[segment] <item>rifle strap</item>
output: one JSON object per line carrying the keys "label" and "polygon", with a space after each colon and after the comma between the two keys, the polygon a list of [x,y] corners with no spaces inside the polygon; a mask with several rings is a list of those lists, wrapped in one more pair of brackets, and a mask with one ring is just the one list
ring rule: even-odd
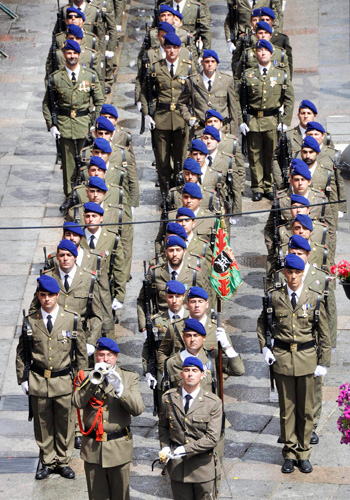
{"label": "rifle strap", "polygon": [[23,329],[22,327],[23,335],[24,357],[24,369],[23,376],[24,380],[29,380],[29,372],[32,359],[33,335],[32,329],[28,319],[25,315],[23,321]]}
{"label": "rifle strap", "polygon": [[123,226],[122,227],[123,211],[123,188],[121,187],[119,187],[119,212],[118,223],[119,221],[118,233],[121,237],[122,236],[122,232]]}
{"label": "rifle strap", "polygon": [[233,141],[233,148],[232,153],[234,157],[236,157],[237,149],[237,138],[235,137]]}
{"label": "rifle strap", "polygon": [[195,24],[195,29],[199,35],[200,33],[201,16],[200,14],[201,4],[198,4],[197,9],[197,16]]}
{"label": "rifle strap", "polygon": [[80,214],[79,207],[80,206],[76,205],[74,207],[74,222],[78,224],[80,223]]}
{"label": "rifle strap", "polygon": [[96,77],[96,73],[94,72],[93,71],[92,76],[90,90],[90,95],[93,100],[94,97],[95,83]]}
{"label": "rifle strap", "polygon": [[120,238],[119,234],[116,234],[114,244],[113,249],[111,253],[110,263],[109,272],[110,277],[112,276],[113,270],[114,265],[116,257],[117,249],[119,242],[119,238]]}
{"label": "rifle strap", "polygon": [[325,225],[324,224],[322,238],[321,244],[324,245],[326,244],[326,240],[328,227]]}
{"label": "rifle strap", "polygon": [[164,361],[163,372],[164,373],[163,380],[163,387],[164,391],[170,389],[170,384],[169,375],[167,367],[167,363],[169,359],[170,358],[166,358]]}
{"label": "rifle strap", "polygon": [[121,148],[122,162],[122,167],[125,169],[127,169],[128,165],[126,158],[125,149],[124,147]]}
{"label": "rifle strap", "polygon": [[266,334],[267,340],[267,348],[272,349],[271,343],[273,328],[273,317],[272,296],[272,292],[267,293],[267,307],[266,311],[267,321],[267,330]]}
{"label": "rifle strap", "polygon": [[312,333],[316,345],[316,349],[318,357],[319,357],[319,353],[318,336],[317,336],[319,329],[319,325],[320,307],[322,296],[321,294],[318,294],[316,305],[314,312],[314,317]]}
{"label": "rifle strap", "polygon": [[232,196],[233,194],[233,171],[232,166],[233,158],[230,154],[229,158],[229,162],[227,174],[226,180],[229,187],[230,193]]}
{"label": "rifle strap", "polygon": [[331,185],[332,172],[330,169],[328,172],[326,185],[325,190],[328,199],[331,193],[331,188],[330,183]]}
{"label": "rifle strap", "polygon": [[206,350],[207,358],[208,356],[208,361],[207,366],[211,373],[212,385],[212,390],[213,394],[217,394],[217,381],[213,359],[211,352],[208,350]]}
{"label": "rifle strap", "polygon": [[323,258],[321,268],[324,270],[326,270],[327,266],[327,258],[328,254],[328,250],[325,246],[323,253]]}
{"label": "rifle strap", "polygon": [[131,133],[129,132],[127,132],[126,145],[126,147],[129,147],[131,142]]}
{"label": "rifle strap", "polygon": [[71,339],[71,349],[70,354],[71,362],[73,362],[74,355],[76,350],[77,328],[78,322],[78,314],[74,312],[73,329]]}
{"label": "rifle strap", "polygon": [[322,201],[321,217],[322,218],[324,218],[325,214],[327,200],[325,197]]}
{"label": "rifle strap", "polygon": [[107,7],[106,9],[107,4],[107,0],[104,0],[103,3],[102,10],[101,8],[102,12],[102,16],[101,16],[104,22],[106,22],[106,15]]}
{"label": "rifle strap", "polygon": [[283,105],[287,88],[286,82],[287,84],[288,75],[287,71],[284,71],[284,77],[282,86],[281,90],[281,94],[280,105],[281,107]]}
{"label": "rifle strap", "polygon": [[[191,78],[192,85],[194,89],[195,89],[197,93],[205,102],[206,106],[209,106],[207,107],[212,108],[213,106],[211,102],[210,102],[202,91],[198,86],[199,85],[194,84],[193,80]],[[194,105],[194,103],[191,104]]]}
{"label": "rifle strap", "polygon": [[95,50],[96,50],[96,38],[94,35],[92,38],[92,49]]}
{"label": "rifle strap", "polygon": [[96,266],[96,279],[98,283],[99,283],[101,275],[101,255],[97,255]]}
{"label": "rifle strap", "polygon": [[177,326],[176,323],[173,323],[173,327],[176,335],[176,337],[180,343],[182,349],[186,349],[186,347],[181,336]]}
{"label": "rifle strap", "polygon": [[151,268],[151,295],[153,306],[154,312],[158,311],[157,291],[156,284],[155,267]]}
{"label": "rifle strap", "polygon": [[90,69],[94,70],[93,69],[94,63],[96,56],[96,52],[92,52],[90,63]]}
{"label": "rifle strap", "polygon": [[91,279],[89,292],[86,310],[85,319],[85,321],[86,323],[89,318],[91,313],[92,306],[92,302],[94,297],[94,288],[96,279],[96,275],[94,274],[92,274]]}
{"label": "rifle strap", "polygon": [[211,212],[214,212],[215,210],[214,206],[213,205],[213,199],[215,191],[214,191],[212,192],[211,192],[208,204],[208,207]]}
{"label": "rifle strap", "polygon": [[197,275],[198,273],[197,269],[194,269],[193,271],[192,282],[192,286],[196,286],[197,279]]}

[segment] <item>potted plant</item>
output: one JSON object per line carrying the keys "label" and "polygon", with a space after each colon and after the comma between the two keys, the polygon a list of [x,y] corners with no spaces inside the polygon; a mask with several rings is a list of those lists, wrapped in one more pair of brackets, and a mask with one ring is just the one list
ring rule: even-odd
{"label": "potted plant", "polygon": [[342,414],[338,419],[337,423],[338,429],[342,435],[340,443],[343,444],[350,444],[350,384],[346,383],[339,387],[340,391],[337,401],[342,413]]}
{"label": "potted plant", "polygon": [[343,287],[346,295],[349,300],[350,298],[350,263],[347,261],[343,260],[336,264],[335,265],[330,267],[330,270],[332,274],[339,278],[339,280]]}

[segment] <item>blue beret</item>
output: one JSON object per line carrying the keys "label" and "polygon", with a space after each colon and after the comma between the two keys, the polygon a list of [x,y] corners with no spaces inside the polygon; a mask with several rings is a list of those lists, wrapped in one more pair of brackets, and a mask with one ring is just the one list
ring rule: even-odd
{"label": "blue beret", "polygon": [[93,156],[90,158],[89,165],[89,166],[94,165],[101,169],[106,171],[107,169],[106,162],[101,157],[97,156]]}
{"label": "blue beret", "polygon": [[165,292],[169,294],[175,294],[184,295],[186,292],[186,288],[184,284],[177,280],[171,280],[166,283],[165,290]]}
{"label": "blue beret", "polygon": [[171,235],[165,238],[165,248],[171,247],[174,246],[179,246],[186,249],[187,247],[186,243],[182,237],[175,235]]}
{"label": "blue beret", "polygon": [[101,116],[97,118],[95,124],[96,125],[96,129],[110,131],[108,132],[113,132],[115,131],[115,127],[114,126],[110,120],[103,116]]}
{"label": "blue beret", "polygon": [[73,40],[66,40],[63,45],[62,50],[71,50],[81,53],[81,48],[78,42],[77,42]]}
{"label": "blue beret", "polygon": [[175,29],[174,26],[167,22],[160,22],[158,25],[158,31],[161,30],[166,32],[167,33],[175,33]]}
{"label": "blue beret", "polygon": [[309,123],[308,121],[306,128],[306,132],[308,132],[312,130],[316,130],[322,132],[320,133],[324,133],[326,132],[323,126],[318,122],[314,121],[310,121]]}
{"label": "blue beret", "polygon": [[94,177],[90,177],[88,181],[87,187],[94,187],[106,192],[108,191],[107,185],[103,179],[97,176],[92,176]]}
{"label": "blue beret", "polygon": [[297,194],[292,194],[290,198],[292,206],[294,202],[295,203],[298,203],[303,205],[308,206],[310,205],[310,201],[305,197]]}
{"label": "blue beret", "polygon": [[83,229],[78,223],[74,222],[70,222],[66,221],[63,225],[63,232],[68,231],[72,232],[81,236],[85,236],[84,230]]}
{"label": "blue beret", "polygon": [[44,274],[43,275],[38,278],[37,277],[38,289],[40,291],[42,291],[56,294],[59,293],[60,289],[58,282],[52,277],[51,277]]}
{"label": "blue beret", "polygon": [[179,46],[177,47],[181,46],[181,40],[176,33],[167,33],[164,38],[164,46],[168,45]]}
{"label": "blue beret", "polygon": [[291,254],[287,254],[284,260],[285,269],[286,268],[291,269],[304,270],[305,268],[305,264],[303,260],[298,256],[292,253]]}
{"label": "blue beret", "polygon": [[271,34],[272,34],[272,28],[268,23],[264,21],[261,21],[256,24],[256,26],[255,31],[257,32],[259,30],[264,30]]}
{"label": "blue beret", "polygon": [[194,183],[186,183],[183,188],[182,193],[184,194],[188,194],[195,198],[202,199],[203,196],[202,195],[201,189],[199,185]]}
{"label": "blue beret", "polygon": [[215,140],[219,142],[221,141],[220,132],[219,130],[212,126],[209,125],[205,127],[203,131],[203,135],[207,134],[212,136]]}
{"label": "blue beret", "polygon": [[311,251],[311,247],[308,241],[303,236],[299,235],[294,235],[290,237],[288,245],[289,248],[298,249],[303,249],[307,251]]}
{"label": "blue beret", "polygon": [[218,62],[216,63],[220,63],[220,61],[218,55],[214,50],[210,49],[206,49],[203,51],[203,55],[202,57],[203,59],[207,58],[212,57]]}
{"label": "blue beret", "polygon": [[58,244],[57,248],[59,249],[66,250],[73,254],[76,258],[78,256],[78,252],[77,247],[75,243],[69,240],[65,239],[64,239]]}
{"label": "blue beret", "polygon": [[94,142],[92,150],[93,149],[98,149],[106,153],[110,153],[112,152],[112,148],[110,144],[106,139],[100,138],[96,138]]}
{"label": "blue beret", "polygon": [[262,15],[266,15],[272,18],[273,19],[275,19],[275,14],[273,10],[271,8],[267,7],[262,7],[260,11],[260,16]]}
{"label": "blue beret", "polygon": [[182,20],[183,20],[183,16],[181,12],[176,9],[174,9],[174,15],[178,17]]}
{"label": "blue beret", "polygon": [[272,54],[274,50],[272,44],[267,40],[263,39],[256,41],[256,48],[265,48],[271,52]]}
{"label": "blue beret", "polygon": [[302,100],[299,105],[299,110],[303,108],[309,108],[313,113],[317,115],[318,113],[317,109],[314,103],[313,103],[309,100]]}
{"label": "blue beret", "polygon": [[86,202],[84,205],[84,212],[93,212],[102,215],[104,214],[104,210],[99,204],[92,202]]}
{"label": "blue beret", "polygon": [[206,290],[198,286],[194,286],[190,288],[188,295],[188,299],[193,298],[202,298],[206,300],[208,300],[209,295],[208,294]]}
{"label": "blue beret", "polygon": [[85,16],[83,12],[77,8],[73,7],[68,7],[66,11],[66,17],[68,17],[68,14],[71,13],[75,13],[79,15],[83,20],[84,21],[86,20]]}
{"label": "blue beret", "polygon": [[191,141],[190,151],[199,151],[207,155],[209,154],[209,152],[206,145],[203,141],[198,139],[195,139]]}
{"label": "blue beret", "polygon": [[186,216],[192,219],[195,219],[195,215],[194,213],[191,209],[184,207],[179,207],[177,211],[176,217],[182,216]]}
{"label": "blue beret", "polygon": [[202,361],[198,358],[194,356],[188,356],[183,363],[182,368],[187,367],[195,367],[199,368],[203,373],[204,371],[204,369]]}
{"label": "blue beret", "polygon": [[298,175],[300,175],[309,180],[311,180],[311,174],[309,169],[306,163],[300,159],[294,159],[291,161],[290,172],[291,176]]}
{"label": "blue beret", "polygon": [[205,120],[207,120],[212,117],[216,117],[217,118],[221,121],[223,121],[223,118],[221,114],[217,111],[213,109],[210,109],[206,111],[205,116]]}
{"label": "blue beret", "polygon": [[108,337],[102,337],[96,341],[96,349],[99,350],[107,350],[111,351],[115,353],[120,353],[120,351],[119,347],[116,342],[112,339]]}
{"label": "blue beret", "polygon": [[203,325],[199,321],[194,318],[188,318],[185,322],[185,324],[183,329],[184,333],[186,331],[193,331],[198,333],[204,336],[206,336],[206,331]]}
{"label": "blue beret", "polygon": [[302,148],[310,148],[317,152],[318,153],[322,152],[321,151],[319,144],[315,138],[311,136],[305,136],[305,137],[302,144]]}
{"label": "blue beret", "polygon": [[197,161],[192,158],[186,158],[185,162],[184,160],[183,168],[184,170],[188,170],[194,173],[194,174],[201,175],[202,173],[200,165]]}
{"label": "blue beret", "polygon": [[259,17],[260,15],[260,9],[254,9],[251,14],[251,17]]}
{"label": "blue beret", "polygon": [[117,110],[113,105],[104,103],[106,104],[103,104],[100,113],[100,115],[107,114],[109,114],[115,117],[116,118],[118,118],[118,114]]}
{"label": "blue beret", "polygon": [[178,223],[174,222],[171,222],[167,224],[166,228],[166,232],[168,235],[173,234],[174,234],[180,237],[185,240],[187,239],[187,234],[183,226]]}
{"label": "blue beret", "polygon": [[84,36],[83,31],[79,26],[72,24],[70,25],[68,25],[66,29],[66,33],[71,34],[77,37],[82,39]]}
{"label": "blue beret", "polygon": [[305,228],[311,231],[313,231],[313,224],[312,220],[308,215],[304,214],[297,214],[293,222],[295,221],[299,221]]}
{"label": "blue beret", "polygon": [[159,14],[165,12],[170,12],[175,15],[173,7],[169,6],[171,5],[162,4],[159,9]]}

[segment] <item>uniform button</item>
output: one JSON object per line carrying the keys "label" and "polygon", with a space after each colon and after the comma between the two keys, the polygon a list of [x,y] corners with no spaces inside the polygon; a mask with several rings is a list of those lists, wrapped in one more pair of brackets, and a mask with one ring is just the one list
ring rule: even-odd
{"label": "uniform button", "polygon": [[52,357],[49,357],[49,360],[52,360]]}
{"label": "uniform button", "polygon": [[295,325],[293,323],[293,328],[295,328]]}
{"label": "uniform button", "polygon": [[186,444],[189,443],[189,440],[186,440]]}
{"label": "uniform button", "polygon": [[263,101],[266,102],[266,98],[264,98]]}
{"label": "uniform button", "polygon": [[103,420],[104,423],[108,422],[106,421],[108,420]]}
{"label": "uniform button", "polygon": [[[51,341],[52,340],[50,336],[49,341]],[[36,339],[35,338],[35,340],[36,340]]]}
{"label": "uniform button", "polygon": [[53,350],[51,349],[53,348],[49,347],[49,351]]}
{"label": "uniform button", "polygon": [[295,315],[295,313],[293,313],[293,318]]}
{"label": "uniform button", "polygon": [[51,366],[48,368],[51,370],[54,368]]}
{"label": "uniform button", "polygon": [[183,419],[187,422],[187,418]]}

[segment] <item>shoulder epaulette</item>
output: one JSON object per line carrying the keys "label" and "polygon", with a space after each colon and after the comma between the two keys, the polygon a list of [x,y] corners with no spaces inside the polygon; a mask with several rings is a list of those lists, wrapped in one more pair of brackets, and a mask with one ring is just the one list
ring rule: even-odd
{"label": "shoulder epaulette", "polygon": [[206,391],[203,394],[204,397],[214,400],[219,400],[219,398],[214,394],[210,392]]}

